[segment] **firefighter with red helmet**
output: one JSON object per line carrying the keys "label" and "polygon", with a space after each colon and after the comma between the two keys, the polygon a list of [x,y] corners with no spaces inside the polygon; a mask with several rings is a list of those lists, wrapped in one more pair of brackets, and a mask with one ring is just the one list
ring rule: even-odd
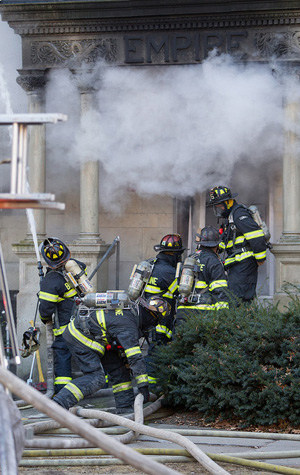
{"label": "firefighter with red helmet", "polygon": [[69,324],[64,332],[63,337],[79,369],[83,374],[69,383],[55,396],[53,400],[67,409],[75,405],[78,401],[102,388],[105,383],[105,373],[107,373],[113,389],[117,413],[127,413],[133,411],[134,397],[132,378],[133,376],[139,392],[144,396],[144,402],[148,402],[150,397],[146,367],[139,343],[140,338],[145,331],[158,324],[161,316],[166,316],[170,311],[170,305],[159,296],[154,296],[147,300],[141,298],[139,306],[147,308],[147,312],[138,317],[130,308],[106,309],[88,309],[84,306],[77,311],[74,319]]}
{"label": "firefighter with red helmet", "polygon": [[196,238],[197,248],[195,253],[190,256],[185,260],[179,285],[179,292],[183,291],[183,277],[185,266],[188,267],[193,277],[190,281],[189,287],[185,289],[184,295],[181,294],[178,304],[176,316],[176,325],[184,321],[191,312],[199,311],[204,312],[217,311],[223,308],[228,308],[228,292],[227,281],[223,265],[218,255],[219,246],[221,239],[218,231],[213,226],[207,226],[201,230],[201,234],[197,233]]}
{"label": "firefighter with red helmet", "polygon": [[[66,384],[72,380],[71,367],[71,355],[62,337],[63,332],[70,321],[74,305],[74,298],[77,294],[77,292],[66,279],[64,273],[64,267],[71,257],[70,249],[59,239],[54,237],[49,237],[44,240],[40,247],[41,253],[47,265],[46,275],[40,284],[39,301],[39,310],[41,321],[46,324],[49,321],[53,321],[53,327],[54,341],[52,346],[53,350],[55,380],[54,381],[54,392],[56,393]],[[74,259],[82,270],[82,272],[86,272],[86,266],[81,262]]]}
{"label": "firefighter with red helmet", "polygon": [[218,186],[211,189],[209,193],[209,201],[208,206],[213,206],[215,215],[219,218],[224,218],[223,231],[223,239],[220,248],[226,252],[226,257],[224,263],[225,268],[228,274],[228,289],[239,299],[244,302],[250,302],[255,297],[258,273],[257,268],[266,261],[266,256],[267,246],[263,231],[254,220],[250,211],[247,207],[236,202],[235,198],[238,193],[232,193],[228,187],[222,186]]}
{"label": "firefighter with red helmet", "polygon": [[154,295],[161,295],[171,305],[171,313],[159,323],[151,334],[151,340],[146,358],[150,386],[154,390],[156,383],[155,370],[152,366],[152,354],[157,344],[165,344],[171,341],[175,315],[176,302],[175,298],[178,293],[178,281],[176,275],[176,271],[177,265],[181,260],[182,255],[185,249],[183,246],[180,234],[167,234],[161,239],[160,243],[154,246],[154,250],[158,253],[154,261],[154,266],[149,281],[145,287],[144,294],[146,299]]}

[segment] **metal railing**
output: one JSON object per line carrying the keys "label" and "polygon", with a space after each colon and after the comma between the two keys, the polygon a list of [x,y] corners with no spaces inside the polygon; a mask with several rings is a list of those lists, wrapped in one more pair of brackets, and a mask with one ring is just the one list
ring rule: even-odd
{"label": "metal railing", "polygon": [[101,259],[95,268],[92,272],[88,277],[89,280],[91,280],[100,268],[107,258],[109,258],[112,252],[115,248],[116,246],[116,286],[115,290],[119,290],[119,285],[120,263],[120,238],[121,237],[117,236],[115,238]]}

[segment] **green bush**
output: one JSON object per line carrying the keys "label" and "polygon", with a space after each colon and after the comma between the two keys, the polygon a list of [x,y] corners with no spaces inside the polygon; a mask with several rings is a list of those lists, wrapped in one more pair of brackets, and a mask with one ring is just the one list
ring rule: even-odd
{"label": "green bush", "polygon": [[220,417],[224,419],[237,418],[243,420],[244,426],[255,424],[270,425],[284,419],[295,425],[300,424],[300,303],[298,298],[294,297],[285,312],[281,313],[276,306],[263,304],[256,302],[250,305],[221,310],[208,315],[197,312],[189,313],[184,324],[177,328],[175,337],[171,343],[157,348],[154,361],[157,366],[158,383],[169,404],[182,407],[187,410],[199,410],[208,421]]}

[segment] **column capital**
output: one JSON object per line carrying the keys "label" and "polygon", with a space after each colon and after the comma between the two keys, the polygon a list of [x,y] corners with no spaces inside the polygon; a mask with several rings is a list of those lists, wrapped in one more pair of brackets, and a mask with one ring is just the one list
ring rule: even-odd
{"label": "column capital", "polygon": [[86,70],[78,69],[70,69],[72,74],[72,78],[76,85],[80,94],[94,94],[100,89],[102,80],[99,74],[99,70],[97,69],[84,69]]}
{"label": "column capital", "polygon": [[44,89],[47,82],[47,78],[45,72],[40,70],[18,70],[19,74],[20,74],[17,78],[16,82],[29,94],[31,93],[44,92]]}

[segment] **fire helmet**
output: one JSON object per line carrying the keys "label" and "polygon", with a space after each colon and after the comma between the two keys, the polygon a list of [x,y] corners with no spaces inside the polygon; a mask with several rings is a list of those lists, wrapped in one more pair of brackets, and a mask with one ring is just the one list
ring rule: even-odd
{"label": "fire helmet", "polygon": [[55,269],[61,266],[68,261],[71,255],[69,248],[59,239],[54,237],[52,238],[46,238],[42,244],[41,243],[40,250],[42,255],[45,261],[50,268]]}
{"label": "fire helmet", "polygon": [[156,318],[169,316],[171,311],[171,305],[164,299],[160,296],[159,295],[156,295],[152,296],[147,299],[142,298],[140,299],[140,303],[141,305],[152,313],[153,313]]}
{"label": "fire helmet", "polygon": [[234,198],[239,194],[237,193],[232,193],[230,189],[228,187],[224,186],[219,186],[212,188],[209,192],[209,203],[206,204],[209,206],[215,205]]}
{"label": "fire helmet", "polygon": [[218,231],[212,226],[207,226],[202,229],[200,234],[198,233],[197,232],[195,242],[199,245],[197,246],[210,247],[214,247],[219,245],[222,239]]}
{"label": "fire helmet", "polygon": [[186,249],[182,246],[182,240],[180,235],[178,234],[166,234],[161,240],[160,244],[154,246],[154,250],[157,252],[162,251],[182,252]]}

